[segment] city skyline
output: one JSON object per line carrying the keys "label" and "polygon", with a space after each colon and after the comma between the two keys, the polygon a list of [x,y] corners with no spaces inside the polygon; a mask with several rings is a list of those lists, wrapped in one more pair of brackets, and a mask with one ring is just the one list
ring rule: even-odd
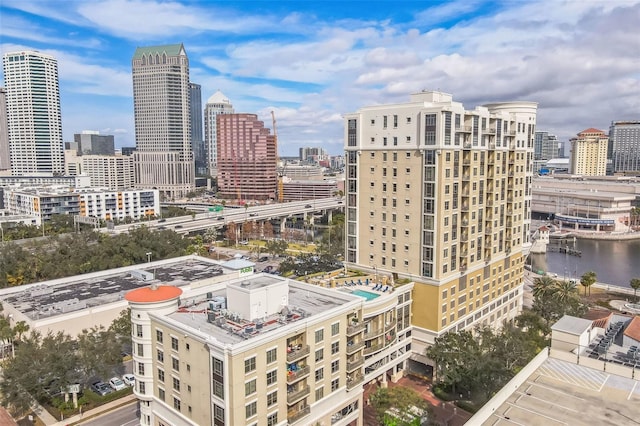
{"label": "city skyline", "polygon": [[361,2],[323,3],[277,3],[247,2],[212,5],[205,2],[172,2],[108,0],[96,2],[3,1],[0,10],[3,24],[0,33],[2,53],[32,49],[57,57],[59,69],[64,141],[72,140],[73,134],[89,128],[114,135],[117,147],[135,145],[130,59],[137,46],[183,43],[190,59],[191,81],[202,86],[202,96],[205,100],[219,89],[233,101],[236,112],[254,113],[271,128],[271,110],[277,117],[280,156],[294,156],[302,146],[323,146],[333,155],[342,153],[342,115],[365,105],[403,102],[408,94],[425,89],[454,93],[461,102],[472,105],[505,100],[531,100],[539,103],[538,128],[557,135],[563,143],[582,129],[593,127],[607,129],[611,121],[636,119],[640,106],[640,81],[633,53],[640,50],[639,28],[635,24],[640,18],[640,2],[509,2],[496,4],[485,2],[393,2],[372,2],[364,9]]}

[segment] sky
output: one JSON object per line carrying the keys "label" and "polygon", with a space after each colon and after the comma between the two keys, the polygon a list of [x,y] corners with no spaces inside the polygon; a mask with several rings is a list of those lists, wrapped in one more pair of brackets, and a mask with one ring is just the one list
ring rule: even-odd
{"label": "sky", "polygon": [[343,154],[343,115],[367,106],[408,101],[410,94],[427,89],[450,93],[470,111],[480,104],[497,101],[538,101],[537,129],[554,133],[564,142],[586,128],[594,127],[607,131],[612,120],[640,120],[640,0],[629,0],[393,1],[359,0],[292,1],[82,0],[0,0],[0,53],[33,49],[53,55],[58,60],[64,141],[73,140],[73,134],[87,129],[115,135],[116,147],[135,146],[131,67],[131,59],[137,46],[183,43],[189,59],[191,82],[202,85],[202,104],[219,89],[229,98],[236,112],[255,113],[272,129],[271,111],[275,111],[280,156],[296,156],[300,147],[324,147],[331,155]]}

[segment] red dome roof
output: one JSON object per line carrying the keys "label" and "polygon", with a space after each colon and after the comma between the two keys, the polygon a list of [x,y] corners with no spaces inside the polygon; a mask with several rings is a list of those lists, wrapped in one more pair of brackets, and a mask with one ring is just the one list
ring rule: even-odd
{"label": "red dome roof", "polygon": [[165,286],[148,287],[132,290],[125,295],[125,299],[130,302],[139,303],[154,303],[171,300],[178,297],[182,294],[182,290],[174,286]]}

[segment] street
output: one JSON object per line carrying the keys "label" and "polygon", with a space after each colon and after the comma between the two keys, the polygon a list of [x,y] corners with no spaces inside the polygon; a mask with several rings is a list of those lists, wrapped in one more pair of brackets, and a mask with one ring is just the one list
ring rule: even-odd
{"label": "street", "polygon": [[138,413],[138,406],[137,401],[134,401],[130,404],[112,411],[108,411],[101,415],[85,422],[80,422],[81,425],[94,426],[133,426],[139,424]]}

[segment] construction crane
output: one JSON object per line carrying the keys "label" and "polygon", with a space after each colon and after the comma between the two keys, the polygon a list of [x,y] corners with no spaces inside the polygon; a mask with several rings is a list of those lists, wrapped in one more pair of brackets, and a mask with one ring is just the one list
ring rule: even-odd
{"label": "construction crane", "polygon": [[276,166],[277,178],[277,199],[279,202],[283,202],[283,171],[279,167],[278,142],[277,135],[277,131],[275,113],[272,109],[271,113],[273,125],[274,138],[275,150]]}

